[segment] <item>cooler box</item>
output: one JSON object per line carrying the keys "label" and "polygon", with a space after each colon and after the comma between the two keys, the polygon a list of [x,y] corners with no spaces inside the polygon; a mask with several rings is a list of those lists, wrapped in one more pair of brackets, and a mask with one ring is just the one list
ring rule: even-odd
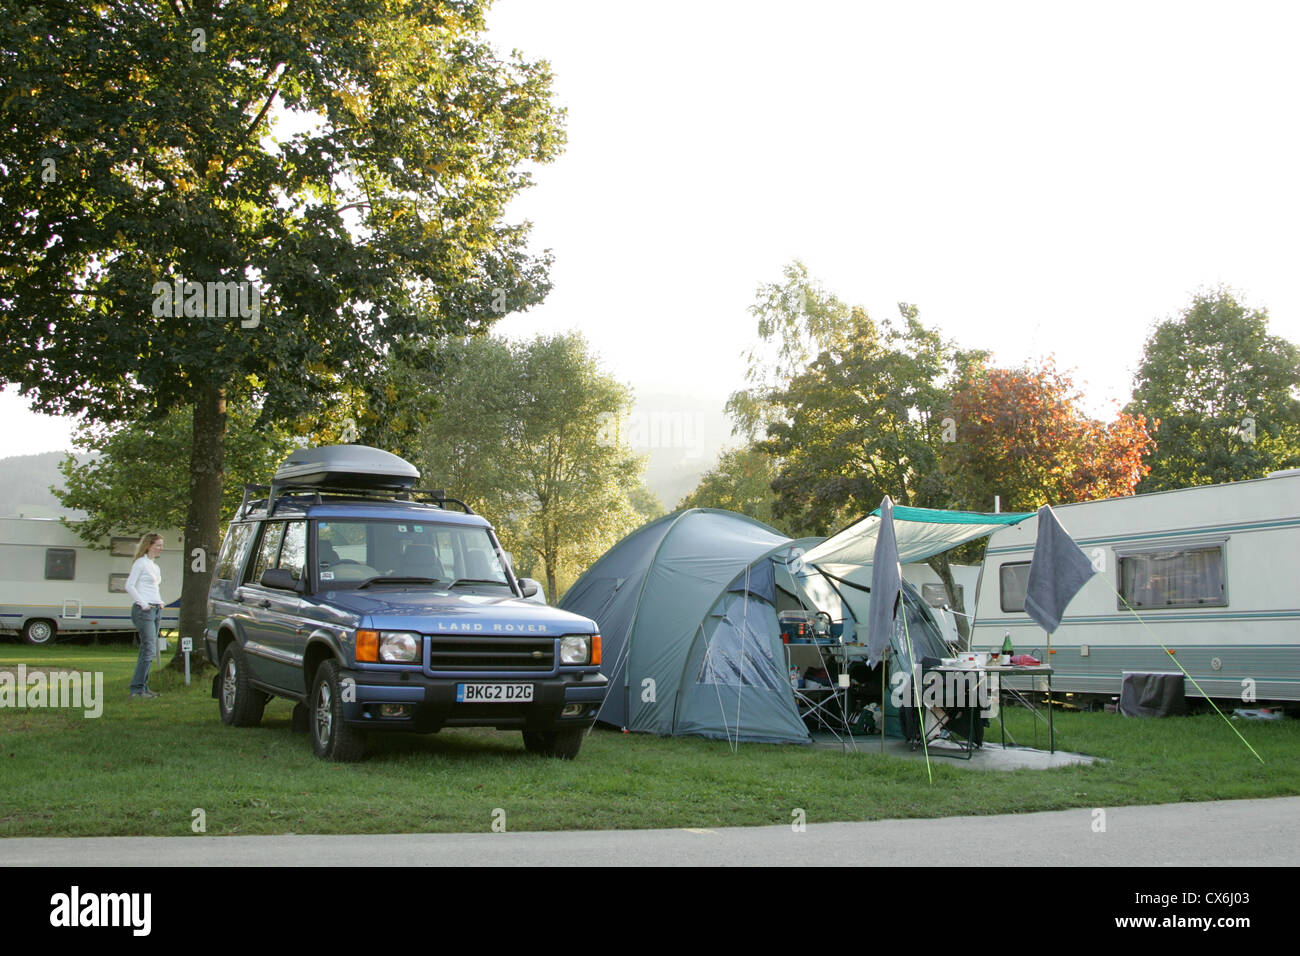
{"label": "cooler box", "polygon": [[787,610],[778,612],[778,619],[782,641],[786,644],[792,644],[811,643],[813,638],[812,616],[810,612],[799,610]]}

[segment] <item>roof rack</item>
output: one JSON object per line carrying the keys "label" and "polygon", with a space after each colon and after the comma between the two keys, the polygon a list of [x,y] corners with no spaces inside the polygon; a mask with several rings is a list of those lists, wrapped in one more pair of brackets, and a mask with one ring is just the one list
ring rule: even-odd
{"label": "roof rack", "polygon": [[377,488],[314,487],[299,487],[291,485],[286,488],[277,488],[275,496],[271,494],[272,485],[246,484],[242,501],[235,518],[241,519],[261,505],[267,509],[267,517],[272,517],[279,506],[294,500],[308,499],[309,503],[318,505],[327,503],[327,499],[342,499],[431,504],[445,510],[449,504],[457,506],[470,516],[477,513],[462,500],[447,495],[442,489],[408,489],[398,492]]}

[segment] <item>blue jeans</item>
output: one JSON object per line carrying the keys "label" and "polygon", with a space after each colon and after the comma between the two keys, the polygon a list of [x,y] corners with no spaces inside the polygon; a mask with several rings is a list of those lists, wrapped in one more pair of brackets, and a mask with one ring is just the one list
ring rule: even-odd
{"label": "blue jeans", "polygon": [[147,689],[147,683],[152,662],[157,653],[161,607],[153,606],[142,610],[138,605],[132,604],[132,621],[139,635],[140,647],[138,660],[130,685],[130,692],[134,694]]}

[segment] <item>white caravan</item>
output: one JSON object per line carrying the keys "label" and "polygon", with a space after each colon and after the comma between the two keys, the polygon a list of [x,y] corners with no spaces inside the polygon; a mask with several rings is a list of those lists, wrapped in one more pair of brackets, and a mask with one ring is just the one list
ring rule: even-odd
{"label": "white caravan", "polygon": [[[61,634],[122,631],[133,632],[131,600],[124,589],[139,536],[116,536],[102,539],[103,548],[93,548],[57,519],[27,518],[0,518],[0,633],[19,633],[28,644],[50,644]],[[177,627],[182,574],[182,541],[178,531],[163,531],[164,549],[158,562],[162,571],[162,594],[165,605],[160,623],[163,628]]]}
{"label": "white caravan", "polygon": [[[1300,701],[1300,472],[1292,470],[1260,479],[1052,507],[1058,520],[1099,570],[1072,600],[1051,642],[1054,691],[1118,695],[1124,672],[1181,673],[1171,653],[1202,689],[1184,680],[1185,695],[1248,700]],[[1038,523],[1036,517],[998,531],[990,539],[981,575],[972,647],[996,651],[1008,634],[1017,652],[1027,652],[1046,660],[1047,635],[1022,609]]]}

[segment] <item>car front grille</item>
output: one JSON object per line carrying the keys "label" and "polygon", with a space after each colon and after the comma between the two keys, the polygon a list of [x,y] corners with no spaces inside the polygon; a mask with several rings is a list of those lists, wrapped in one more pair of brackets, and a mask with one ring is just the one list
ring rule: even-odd
{"label": "car front grille", "polygon": [[553,638],[505,637],[481,638],[433,635],[430,639],[430,670],[434,672],[495,671],[530,671],[549,672],[554,668],[555,642]]}

